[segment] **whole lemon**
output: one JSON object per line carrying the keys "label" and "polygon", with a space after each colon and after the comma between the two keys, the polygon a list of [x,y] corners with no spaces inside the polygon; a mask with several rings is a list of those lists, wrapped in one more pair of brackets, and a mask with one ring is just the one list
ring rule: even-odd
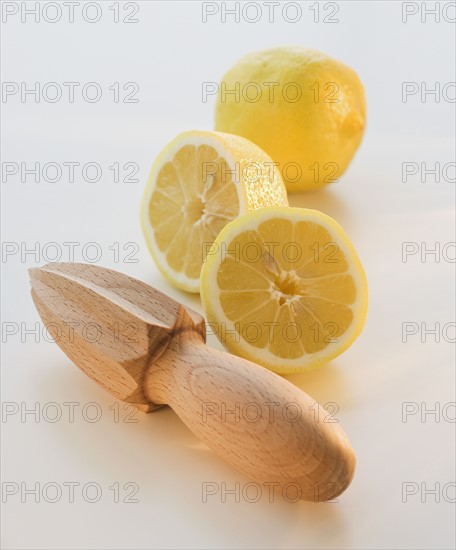
{"label": "whole lemon", "polygon": [[363,85],[356,73],[351,68],[319,51],[298,47],[282,47],[251,53],[245,56],[226,73],[218,89],[215,123],[216,130],[243,136],[260,146],[276,162],[288,191],[301,191],[319,188],[338,179],[347,167],[359,145],[364,131],[366,107]]}

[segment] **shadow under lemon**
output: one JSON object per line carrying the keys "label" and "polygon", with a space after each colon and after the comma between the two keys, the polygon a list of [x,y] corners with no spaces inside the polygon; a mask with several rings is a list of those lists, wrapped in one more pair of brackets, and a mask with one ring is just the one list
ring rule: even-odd
{"label": "shadow under lemon", "polygon": [[310,395],[323,406],[328,403],[337,403],[336,407],[350,399],[350,394],[349,389],[343,369],[339,367],[333,362],[328,363],[303,372],[284,375],[284,378]]}
{"label": "shadow under lemon", "polygon": [[309,209],[318,210],[330,216],[343,226],[349,221],[350,213],[342,194],[331,187],[316,190],[298,193],[288,193],[289,206]]}

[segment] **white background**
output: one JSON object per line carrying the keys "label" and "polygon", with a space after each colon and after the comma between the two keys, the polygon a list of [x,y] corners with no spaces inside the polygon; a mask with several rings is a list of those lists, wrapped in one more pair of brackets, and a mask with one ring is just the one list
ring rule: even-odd
{"label": "white background", "polygon": [[[99,23],[87,23],[76,6],[74,23],[68,23],[67,12],[54,24],[13,15],[2,24],[2,81],[19,83],[80,82],[73,104],[64,97],[55,103],[9,95],[2,104],[2,163],[97,162],[104,171],[99,183],[84,182],[79,171],[73,184],[64,174],[58,183],[35,182],[30,175],[23,184],[19,175],[2,178],[2,239],[18,245],[19,253],[2,256],[2,332],[18,324],[19,333],[3,336],[1,391],[3,402],[17,402],[19,409],[36,407],[46,416],[37,423],[32,415],[2,415],[2,481],[20,484],[78,482],[73,504],[65,492],[58,503],[35,502],[32,495],[10,495],[2,506],[2,547],[10,549],[241,548],[378,549],[448,549],[455,545],[454,498],[455,467],[453,409],[444,406],[454,400],[454,344],[429,334],[423,343],[418,333],[403,342],[402,323],[424,323],[427,328],[454,322],[454,264],[445,257],[413,255],[402,261],[403,242],[416,242],[421,249],[454,241],[454,183],[430,176],[422,183],[418,174],[402,182],[402,162],[445,164],[453,160],[454,137],[454,89],[447,88],[447,97],[413,95],[402,101],[402,82],[424,83],[429,89],[453,81],[455,24],[445,21],[455,14],[443,1],[439,24],[431,14],[421,21],[421,12],[402,22],[402,2],[368,1],[338,2],[337,23],[315,22],[311,4],[302,2],[302,17],[295,23],[286,22],[279,7],[273,23],[269,23],[266,7],[258,23],[222,21],[220,12],[203,22],[200,2],[139,1],[138,24],[113,23],[112,1],[99,2],[103,13]],[[121,403],[120,422],[114,422],[113,398],[76,369],[56,345],[24,332],[40,320],[30,299],[27,268],[46,263],[46,243],[57,242],[64,260],[70,259],[63,242],[79,242],[74,260],[83,261],[81,246],[92,241],[103,247],[100,263],[142,279],[201,312],[200,299],[174,289],[160,276],[146,250],[139,224],[139,202],[150,165],[161,148],[181,130],[213,128],[214,97],[202,102],[202,82],[217,82],[237,59],[251,50],[294,43],[322,50],[355,68],[365,85],[368,105],[368,125],[362,146],[341,181],[320,192],[290,196],[291,205],[322,209],[341,223],[355,245],[366,269],[370,287],[370,310],[365,330],[352,348],[330,364],[311,373],[287,377],[322,403],[337,402],[338,417],[357,451],[358,465],[353,483],[336,504],[290,503],[277,494],[270,504],[266,491],[257,503],[218,494],[201,501],[204,482],[243,487],[249,481],[201,445],[169,408],[147,415],[136,413],[137,423],[128,423]],[[138,103],[115,103],[109,87],[115,82],[139,84]],[[116,503],[110,485],[136,482],[139,503]],[[137,183],[113,182],[113,162],[138,164]],[[91,104],[81,98],[82,85],[93,80],[103,88],[101,101]],[[103,493],[99,503],[88,503],[81,497],[81,487],[88,482],[98,483]],[[101,421],[90,424],[81,414],[84,404],[95,401],[103,411]],[[46,417],[50,401],[60,404],[63,419],[52,424]],[[137,263],[125,263],[124,243],[138,243]],[[417,403],[420,412],[403,420],[404,402]],[[42,256],[21,258],[20,250],[36,244]],[[404,483],[417,484],[418,493],[404,498]],[[79,402],[71,423],[64,402]],[[121,258],[116,264],[112,244],[120,242]],[[437,417],[420,413],[437,406],[441,409]],[[439,496],[424,493],[438,484]],[[212,336],[209,345],[220,346]],[[121,19],[127,13],[120,4]]]}

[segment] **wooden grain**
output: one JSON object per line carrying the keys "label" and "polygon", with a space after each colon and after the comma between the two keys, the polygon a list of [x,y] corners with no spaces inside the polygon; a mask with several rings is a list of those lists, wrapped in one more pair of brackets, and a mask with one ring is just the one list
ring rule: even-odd
{"label": "wooden grain", "polygon": [[91,265],[64,263],[54,263],[30,271],[33,300],[48,330],[61,348],[76,365],[117,398],[136,405],[146,413],[163,405],[170,405],[188,427],[217,454],[255,481],[283,492],[292,498],[297,494],[302,500],[328,500],[342,493],[350,483],[354,473],[355,455],[345,434],[336,421],[308,395],[281,377],[247,360],[205,346],[205,321],[200,315],[146,284],[114,271]]}

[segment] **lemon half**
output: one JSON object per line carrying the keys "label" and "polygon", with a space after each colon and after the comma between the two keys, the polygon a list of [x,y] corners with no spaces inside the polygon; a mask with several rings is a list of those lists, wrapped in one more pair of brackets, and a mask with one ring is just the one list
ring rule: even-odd
{"label": "lemon half", "polygon": [[190,131],[178,135],[158,156],[152,167],[142,201],[141,212],[142,228],[151,253],[163,275],[175,286],[191,292],[200,292],[200,271],[206,252],[223,227],[229,222],[248,211],[268,206],[288,204],[286,190],[279,173],[270,157],[256,145],[241,137],[212,131]]}
{"label": "lemon half", "polygon": [[362,265],[351,242],[340,226],[330,217],[315,210],[273,207],[248,213],[226,225],[216,239],[204,262],[201,274],[201,295],[209,325],[227,349],[236,354],[256,362],[278,373],[283,374],[305,370],[326,362],[337,356],[349,347],[360,333],[365,322],[367,307],[367,282]]}

